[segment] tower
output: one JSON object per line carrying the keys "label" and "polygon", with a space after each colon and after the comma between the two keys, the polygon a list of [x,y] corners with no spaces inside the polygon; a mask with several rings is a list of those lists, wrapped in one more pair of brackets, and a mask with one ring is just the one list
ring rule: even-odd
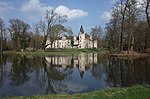
{"label": "tower", "polygon": [[83,26],[81,25],[80,29],[79,34],[83,34],[84,32]]}

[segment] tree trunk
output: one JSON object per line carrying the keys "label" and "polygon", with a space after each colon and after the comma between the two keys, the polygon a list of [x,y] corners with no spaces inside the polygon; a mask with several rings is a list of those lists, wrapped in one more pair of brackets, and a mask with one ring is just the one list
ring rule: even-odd
{"label": "tree trunk", "polygon": [[129,35],[128,47],[128,55],[131,47],[131,45],[130,47],[131,43],[131,35]]}
{"label": "tree trunk", "polygon": [[1,46],[0,51],[3,51],[3,26],[2,23],[0,27],[1,35]]}
{"label": "tree trunk", "polygon": [[131,46],[130,50],[133,51],[134,41],[135,41],[134,38],[135,26],[135,19],[134,18],[136,17],[132,16],[131,20],[132,18],[131,23],[131,44],[130,48]]}
{"label": "tree trunk", "polygon": [[129,19],[129,27],[130,33],[129,40],[128,49],[128,53],[129,55],[129,51],[133,51],[134,39],[135,23],[135,15],[133,10],[132,12],[132,5],[130,5],[129,7],[128,5],[129,13],[129,17],[128,15]]}
{"label": "tree trunk", "polygon": [[148,10],[150,5],[150,0],[147,0],[146,9],[145,10],[147,21],[149,28],[150,30],[150,20],[149,17],[150,19]]}
{"label": "tree trunk", "polygon": [[131,37],[131,51],[133,51],[134,39],[133,34]]}
{"label": "tree trunk", "polygon": [[93,39],[93,50],[94,48],[94,37]]}
{"label": "tree trunk", "polygon": [[47,36],[44,36],[42,45],[42,49],[45,50],[46,48],[46,46]]}
{"label": "tree trunk", "polygon": [[145,45],[144,49],[145,51],[148,47],[148,31],[146,29],[145,41]]}
{"label": "tree trunk", "polygon": [[127,5],[129,1],[130,0],[127,0],[125,4],[125,8],[123,10],[123,0],[121,0],[121,12],[122,18],[121,23],[121,27],[120,40],[120,52],[124,51],[123,50],[123,39],[124,25],[125,13],[126,13]]}

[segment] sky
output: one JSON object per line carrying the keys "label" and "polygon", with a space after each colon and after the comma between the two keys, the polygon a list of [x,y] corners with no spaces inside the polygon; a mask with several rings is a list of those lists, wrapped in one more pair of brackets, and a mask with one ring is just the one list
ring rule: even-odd
{"label": "sky", "polygon": [[49,10],[54,9],[55,11],[56,12],[62,15],[67,15],[67,22],[63,24],[67,27],[71,27],[75,35],[78,34],[81,24],[83,27],[85,32],[89,33],[92,27],[99,25],[103,28],[104,28],[106,23],[108,23],[111,17],[110,12],[110,10],[113,6],[117,0],[0,0],[0,17],[1,17],[5,20],[6,24],[9,24],[8,21],[11,18],[17,18],[22,20],[30,24],[31,26],[36,23],[44,17],[44,14],[47,9]]}

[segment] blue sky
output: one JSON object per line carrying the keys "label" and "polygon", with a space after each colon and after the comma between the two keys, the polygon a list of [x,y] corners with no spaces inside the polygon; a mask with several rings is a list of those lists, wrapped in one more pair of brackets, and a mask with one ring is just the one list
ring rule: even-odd
{"label": "blue sky", "polygon": [[74,33],[77,34],[79,31],[80,26],[83,25],[84,30],[89,33],[91,28],[97,25],[99,25],[104,28],[106,23],[108,22],[111,17],[109,12],[112,7],[117,0],[0,0],[0,17],[4,18],[4,19],[6,22],[7,23],[10,18],[18,18],[23,20],[31,25],[34,23],[38,22],[39,20],[43,18],[43,14],[44,14],[46,9],[55,9],[56,12],[60,14],[63,14],[68,16],[68,20],[64,25],[67,27],[71,27]]}

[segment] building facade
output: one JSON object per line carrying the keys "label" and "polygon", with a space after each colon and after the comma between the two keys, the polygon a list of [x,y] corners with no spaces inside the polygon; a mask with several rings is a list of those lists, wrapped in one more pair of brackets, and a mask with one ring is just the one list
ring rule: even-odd
{"label": "building facade", "polygon": [[[84,32],[83,27],[81,26],[78,36],[71,36],[63,35],[63,36],[58,38],[58,39],[53,42],[52,46],[50,45],[49,45],[46,47],[47,49],[52,48],[94,48],[92,47],[97,48],[97,40],[93,40],[92,36],[91,36]],[[47,39],[46,45],[50,43],[49,39],[48,41]]]}

